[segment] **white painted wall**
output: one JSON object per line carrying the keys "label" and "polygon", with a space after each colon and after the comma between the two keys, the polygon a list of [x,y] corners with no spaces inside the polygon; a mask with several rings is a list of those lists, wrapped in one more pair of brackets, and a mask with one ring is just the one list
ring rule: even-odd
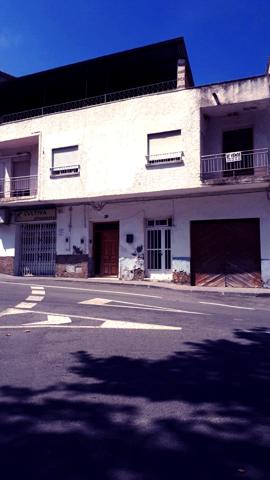
{"label": "white painted wall", "polygon": [[89,235],[87,207],[85,206],[70,206],[70,207],[57,208],[57,238],[56,251],[57,255],[69,255],[73,254],[73,248],[74,246],[80,249],[82,254],[87,254],[88,252]]}
{"label": "white painted wall", "polygon": [[0,257],[14,257],[15,255],[15,225],[0,225]]}
{"label": "white painted wall", "polygon": [[[31,135],[35,132],[40,131],[40,169],[41,181],[39,195],[40,200],[72,199],[134,193],[168,190],[190,186],[199,185],[199,139],[200,117],[199,107],[200,91],[196,89],[191,89],[164,93],[121,101],[103,105],[26,120],[0,126],[0,142]],[[181,148],[184,152],[184,166],[179,165],[148,169],[146,168],[147,134],[173,130],[181,129]],[[77,177],[50,178],[52,148],[79,145],[81,174]]]}
{"label": "white painted wall", "polygon": [[[207,152],[215,153],[220,150],[221,132],[225,123],[227,128],[253,124],[255,133],[255,147],[270,143],[268,124],[269,124],[269,110],[253,112],[236,120],[232,118],[210,120],[210,127],[206,133],[206,126],[200,120],[200,107],[208,108],[216,106],[212,93],[217,93],[222,105],[254,101],[262,101],[269,97],[269,76],[258,78],[150,95],[36,118],[0,125],[0,142],[39,135],[40,139],[40,150],[39,167],[40,181],[38,199],[43,200],[79,199],[132,194],[191,188],[201,188],[200,177],[200,127],[207,135]],[[147,134],[167,131],[181,129],[181,148],[184,152],[184,165],[173,165],[146,169]],[[80,176],[50,178],[50,169],[52,162],[52,149],[78,144],[80,159],[81,171]],[[37,171],[34,161],[32,173]]]}

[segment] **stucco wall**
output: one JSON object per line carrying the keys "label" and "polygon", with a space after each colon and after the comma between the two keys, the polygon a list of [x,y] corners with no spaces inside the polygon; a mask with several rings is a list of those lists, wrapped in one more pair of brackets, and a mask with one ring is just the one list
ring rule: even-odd
{"label": "stucco wall", "polygon": [[0,225],[0,257],[14,257],[15,255],[15,225]]}
{"label": "stucco wall", "polygon": [[[69,112],[61,113],[4,125],[0,125],[0,141],[25,137],[40,131],[40,171],[41,179],[39,194],[40,199],[82,198],[93,196],[156,191],[199,185],[199,137],[200,119],[199,104],[200,94],[199,90],[191,89],[136,98]],[[147,134],[181,129],[180,150],[184,151],[184,164],[166,167],[146,168]],[[81,171],[80,177],[50,178],[52,149],[78,144],[79,148]]]}

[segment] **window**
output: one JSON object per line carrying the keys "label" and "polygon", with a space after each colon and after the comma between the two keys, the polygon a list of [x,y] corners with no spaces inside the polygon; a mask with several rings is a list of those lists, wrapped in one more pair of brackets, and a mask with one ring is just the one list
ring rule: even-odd
{"label": "window", "polygon": [[146,235],[147,245],[147,266],[148,270],[153,270],[166,271],[171,269],[171,235],[172,217],[167,219],[157,220],[148,220],[147,223]]}
{"label": "window", "polygon": [[56,176],[75,175],[79,175],[80,171],[79,158],[79,153],[78,146],[68,146],[70,147],[57,148],[52,150],[52,161],[51,176],[55,177]]}
{"label": "window", "polygon": [[174,130],[172,131],[157,133],[148,134],[148,152],[146,157],[148,166],[153,165],[168,163],[183,163],[183,153],[180,149],[181,145],[181,130]]}

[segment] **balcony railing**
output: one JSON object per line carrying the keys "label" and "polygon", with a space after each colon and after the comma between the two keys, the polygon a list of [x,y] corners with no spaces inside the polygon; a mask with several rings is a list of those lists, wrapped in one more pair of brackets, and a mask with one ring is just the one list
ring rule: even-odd
{"label": "balcony railing", "polygon": [[8,179],[0,179],[0,201],[7,200],[14,200],[18,198],[27,197],[32,197],[37,195],[37,175],[33,175],[31,176],[11,177]]}
{"label": "balcony railing", "polygon": [[259,149],[242,151],[209,155],[205,155],[201,157],[201,180],[204,181],[219,180],[223,179],[225,181],[231,177],[250,176],[263,177],[270,174],[269,163],[269,148],[261,148]]}
{"label": "balcony railing", "polygon": [[176,152],[172,152],[159,154],[151,155],[146,155],[147,165],[148,166],[160,165],[177,163],[183,163],[183,158],[184,152],[180,151]]}
{"label": "balcony railing", "polygon": [[115,92],[111,92],[100,95],[67,102],[65,103],[50,105],[14,113],[6,114],[0,116],[0,124],[3,123],[13,122],[36,117],[62,112],[94,106],[101,104],[107,103],[153,94],[177,89],[177,80],[169,80],[163,82],[142,86]]}

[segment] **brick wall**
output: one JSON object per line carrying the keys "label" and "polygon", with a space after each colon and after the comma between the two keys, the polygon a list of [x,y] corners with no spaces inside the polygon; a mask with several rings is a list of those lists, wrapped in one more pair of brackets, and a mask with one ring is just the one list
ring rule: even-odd
{"label": "brick wall", "polygon": [[89,259],[88,255],[83,254],[81,255],[56,255],[56,277],[66,277],[73,278],[71,277],[80,278],[88,278],[88,267]]}
{"label": "brick wall", "polygon": [[0,273],[11,275],[14,275],[14,257],[9,257],[5,256],[7,257],[0,257]]}

